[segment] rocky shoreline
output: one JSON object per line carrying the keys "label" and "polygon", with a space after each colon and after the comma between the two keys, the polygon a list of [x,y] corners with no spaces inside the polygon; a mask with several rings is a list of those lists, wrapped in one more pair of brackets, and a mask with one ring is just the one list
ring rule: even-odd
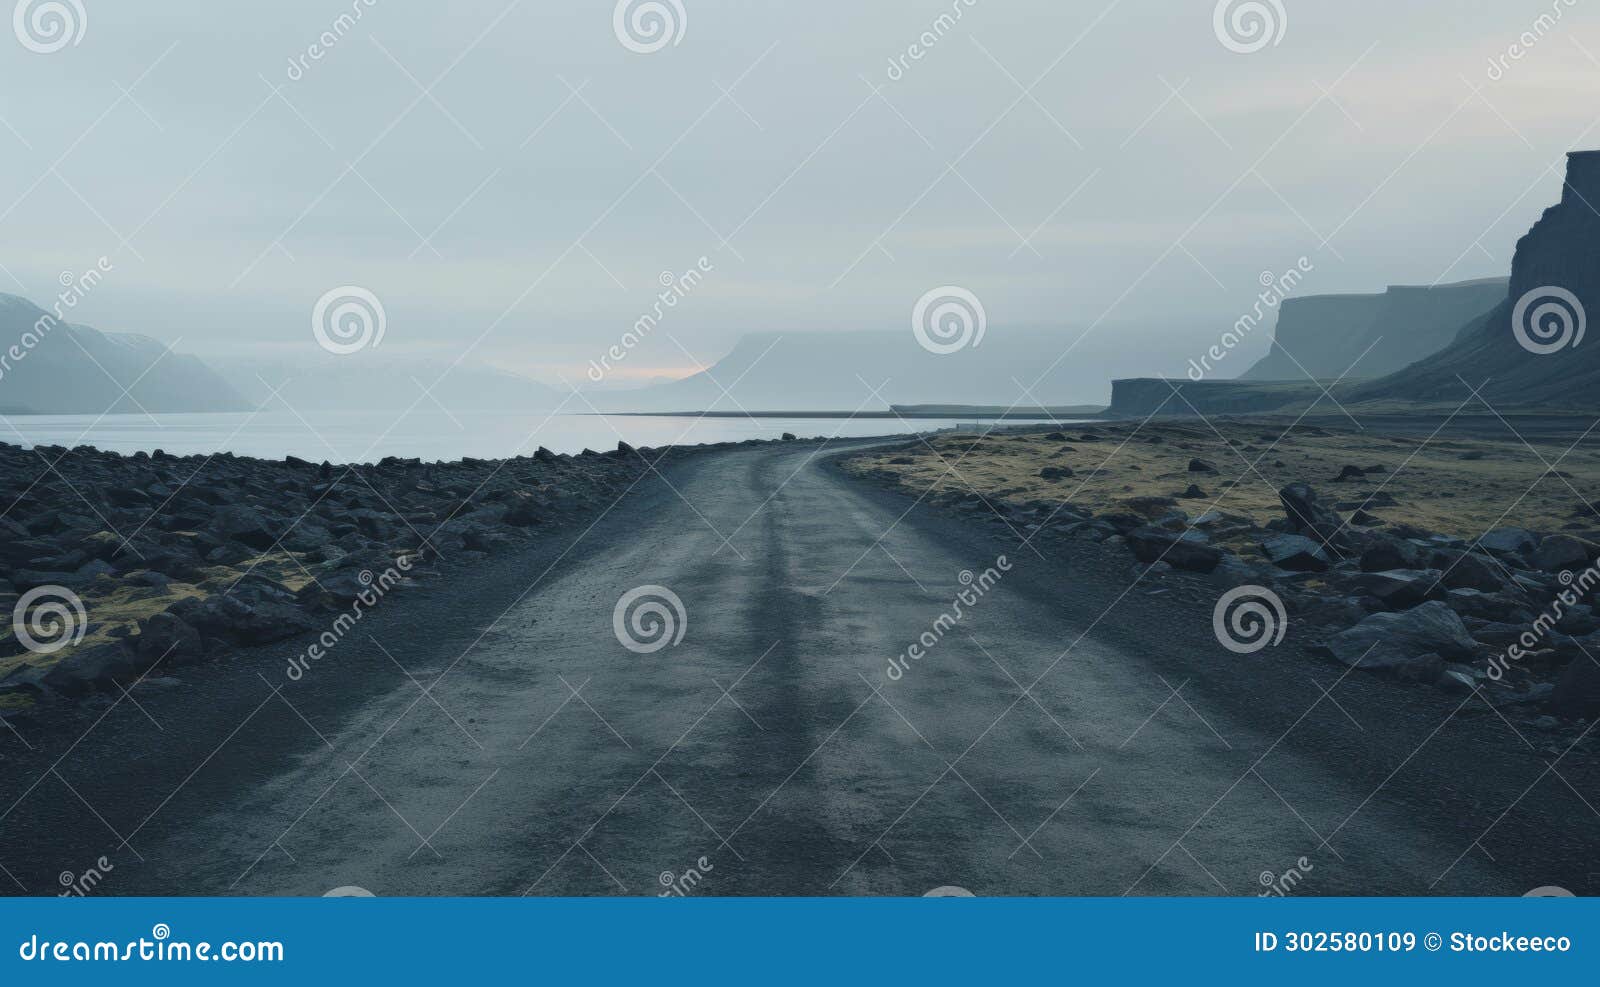
{"label": "rocky shoreline", "polygon": [[147,676],[217,659],[236,648],[268,644],[332,626],[342,615],[379,605],[386,593],[592,522],[655,467],[700,453],[765,443],[752,441],[659,449],[619,447],[606,453],[556,454],[541,447],[534,455],[510,459],[437,462],[391,458],[369,465],[338,466],[296,459],[262,460],[227,454],[179,457],[157,452],[127,456],[86,448],[0,446],[0,606],[12,618],[0,639],[0,713],[117,689]]}
{"label": "rocky shoreline", "polygon": [[[1222,509],[1233,482],[1212,461],[1193,456],[1183,474],[1163,473],[1159,481],[1173,488],[1165,494],[1072,500],[1074,469],[1062,462],[1078,450],[1099,448],[1097,474],[1117,467],[1111,444],[1129,440],[1161,446],[1192,432],[1130,425],[1050,431],[1020,431],[936,439],[938,458],[952,469],[990,482],[994,489],[979,489],[952,479],[932,491],[912,476],[927,477],[935,445],[916,441],[846,460],[846,470],[942,509],[1015,533],[1070,557],[1086,542],[1133,557],[1132,575],[1145,593],[1159,594],[1188,582],[1196,600],[1219,601],[1218,620],[1227,620],[1219,602],[1228,592],[1248,588],[1256,600],[1280,601],[1287,623],[1310,650],[1349,666],[1488,700],[1495,708],[1543,729],[1566,731],[1600,715],[1600,540],[1572,531],[1499,526],[1472,540],[1381,517],[1398,502],[1381,488],[1390,469],[1350,464],[1312,483],[1292,482],[1277,489],[1276,517],[1264,520]],[[1039,479],[1063,489],[1055,500],[1032,495],[1039,489],[985,470],[997,455],[1014,455],[1009,444],[1027,442],[1049,451],[1022,454]],[[1591,515],[1568,525],[1579,529],[1600,520]],[[1149,473],[1149,460],[1120,468]]]}

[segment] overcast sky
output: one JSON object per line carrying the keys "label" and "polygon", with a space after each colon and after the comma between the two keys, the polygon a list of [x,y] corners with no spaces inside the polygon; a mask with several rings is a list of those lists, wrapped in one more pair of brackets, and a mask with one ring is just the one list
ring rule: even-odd
{"label": "overcast sky", "polygon": [[[381,298],[388,317],[384,347],[509,366],[546,380],[572,376],[651,308],[661,273],[710,263],[705,282],[668,316],[688,354],[658,335],[629,360],[629,373],[676,373],[719,357],[744,330],[907,329],[915,301],[932,287],[959,284],[983,300],[991,333],[1019,326],[1118,334],[1151,352],[1152,372],[1181,369],[1209,322],[1221,329],[1250,308],[1264,271],[1284,272],[1305,255],[1315,267],[1301,292],[1350,291],[1506,274],[1515,241],[1558,195],[1563,152],[1600,145],[1600,5],[1577,1],[1282,0],[1281,40],[1245,54],[1218,39],[1211,0],[953,0],[683,0],[678,43],[640,54],[618,39],[610,0],[281,1],[245,5],[183,0],[77,0],[85,14],[77,43],[42,54],[0,33],[0,289],[48,302],[63,271],[82,272],[104,254],[115,267],[76,316],[101,328],[145,332],[202,353],[310,351],[312,307],[329,288],[358,284]],[[922,57],[889,69],[927,31],[937,35]],[[317,60],[303,56],[328,31],[343,33]],[[1525,32],[1534,43],[1520,59],[1506,54]]]}

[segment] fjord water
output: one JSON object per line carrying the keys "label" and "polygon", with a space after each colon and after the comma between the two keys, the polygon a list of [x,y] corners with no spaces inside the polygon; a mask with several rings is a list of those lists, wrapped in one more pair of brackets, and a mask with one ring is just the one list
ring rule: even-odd
{"label": "fjord water", "polygon": [[312,461],[365,462],[393,456],[431,461],[469,457],[490,459],[532,454],[540,445],[559,453],[614,449],[620,439],[638,447],[780,438],[786,431],[801,437],[854,437],[928,432],[961,426],[987,428],[989,423],[946,419],[777,418],[676,416],[670,417],[477,413],[456,414],[419,408],[401,417],[391,412],[207,414],[0,416],[0,441],[24,445],[89,446],[125,454],[162,450],[175,455],[226,453],[273,459],[291,455]]}

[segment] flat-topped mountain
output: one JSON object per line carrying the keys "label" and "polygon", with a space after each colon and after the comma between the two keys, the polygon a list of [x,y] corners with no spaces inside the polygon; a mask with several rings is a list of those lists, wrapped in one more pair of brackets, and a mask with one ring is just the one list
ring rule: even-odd
{"label": "flat-topped mountain", "polygon": [[1561,202],[1550,208],[1517,244],[1508,291],[1492,311],[1472,321],[1446,349],[1358,391],[1358,399],[1433,401],[1459,401],[1469,394],[1463,379],[1473,387],[1488,382],[1481,393],[1494,406],[1535,405],[1553,409],[1590,408],[1600,403],[1600,340],[1585,338],[1590,317],[1600,312],[1600,185],[1600,151],[1570,153]]}
{"label": "flat-topped mountain", "polygon": [[200,359],[173,352],[154,338],[129,333],[109,333],[67,322],[21,297],[0,293],[0,408],[24,409],[35,414],[234,412],[251,410],[243,397]]}
{"label": "flat-topped mountain", "polygon": [[1240,380],[1295,380],[1381,377],[1448,347],[1465,324],[1487,313],[1506,297],[1507,279],[1496,278],[1433,286],[1392,286],[1380,294],[1339,294],[1287,299],[1281,307],[1271,353],[1243,374]]}

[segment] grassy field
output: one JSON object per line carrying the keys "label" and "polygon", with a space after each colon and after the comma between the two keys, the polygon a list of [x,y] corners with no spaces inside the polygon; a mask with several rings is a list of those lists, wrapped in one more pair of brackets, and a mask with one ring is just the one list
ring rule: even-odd
{"label": "grassy field", "polygon": [[[1291,419],[1256,418],[1231,420],[1079,425],[1014,434],[949,433],[895,451],[861,456],[847,462],[847,470],[891,476],[909,493],[975,490],[992,501],[1070,503],[1098,512],[1163,513],[1175,506],[1193,515],[1209,509],[1248,518],[1259,524],[1283,515],[1276,491],[1294,481],[1309,483],[1324,501],[1348,515],[1364,502],[1368,513],[1392,524],[1402,522],[1471,540],[1492,528],[1513,525],[1544,532],[1567,531],[1582,534],[1600,530],[1600,515],[1586,505],[1600,498],[1600,436],[1568,451],[1573,439],[1522,441],[1400,434],[1319,425],[1290,428]],[[1347,466],[1360,467],[1367,475],[1337,481]],[[1215,471],[1190,471],[1194,459],[1210,464]]]}

